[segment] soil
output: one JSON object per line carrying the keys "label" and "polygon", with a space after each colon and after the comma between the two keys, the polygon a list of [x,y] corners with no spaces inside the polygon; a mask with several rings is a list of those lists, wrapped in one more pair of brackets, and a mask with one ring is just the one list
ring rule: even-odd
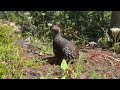
{"label": "soil", "polygon": [[[110,49],[104,50],[106,49],[97,48],[91,49],[93,48],[84,47],[86,48],[80,49],[80,55],[82,55],[84,59],[80,62],[81,68],[82,68],[81,70],[82,76],[78,78],[80,79],[83,78],[87,79],[85,78],[89,79],[89,77],[85,75],[89,70],[93,70],[98,73],[98,74],[102,76],[102,79],[119,79],[120,77],[120,54],[114,54],[112,50]],[[21,78],[34,79],[38,79],[42,76],[47,76],[48,78],[57,79],[61,78],[61,74],[62,72],[59,66],[60,65],[54,65],[53,62],[57,61],[57,58],[53,56],[55,55],[44,53],[45,54],[40,54],[41,50],[40,48],[29,45],[27,49],[23,51],[23,53],[21,55],[22,58],[30,58],[28,59],[35,57],[33,58],[37,58],[35,62],[37,64],[41,67],[40,68],[24,67],[23,66],[23,71],[25,72],[23,77]],[[73,63],[72,65],[74,66],[75,64]],[[44,61],[47,60],[48,60],[48,62]],[[41,60],[43,61],[38,61]]]}

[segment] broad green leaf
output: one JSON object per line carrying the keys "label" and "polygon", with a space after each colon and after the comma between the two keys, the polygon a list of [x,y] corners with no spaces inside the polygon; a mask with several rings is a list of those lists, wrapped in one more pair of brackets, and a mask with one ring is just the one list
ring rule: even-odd
{"label": "broad green leaf", "polygon": [[66,76],[64,76],[60,79],[66,79]]}
{"label": "broad green leaf", "polygon": [[41,75],[40,79],[48,79],[46,77],[42,76]]}
{"label": "broad green leaf", "polygon": [[66,60],[63,59],[62,64],[61,62],[61,67],[64,71],[69,68],[67,64]]}

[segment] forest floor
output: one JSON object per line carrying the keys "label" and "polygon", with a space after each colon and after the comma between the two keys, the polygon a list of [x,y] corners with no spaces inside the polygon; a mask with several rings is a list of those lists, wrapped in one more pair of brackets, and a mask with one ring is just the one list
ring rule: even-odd
{"label": "forest floor", "polygon": [[[29,39],[32,39],[30,43],[23,40],[24,37],[21,37],[21,34],[18,33],[18,35],[13,33],[12,29],[9,30],[10,27],[7,28],[3,26],[1,26],[1,36],[2,36],[0,44],[1,45],[0,50],[0,55],[1,53],[0,60],[0,78],[6,79],[120,79],[120,54],[115,54],[110,47],[110,49],[93,48],[95,49],[89,47],[79,48],[80,57],[79,58],[77,61],[77,62],[70,64],[69,69],[68,67],[64,62],[64,68],[63,65],[58,65],[52,63],[55,61],[57,61],[57,58],[55,58],[52,49],[52,41],[51,43],[49,39],[48,42],[46,37],[41,37],[43,38],[39,39],[35,37],[30,36],[31,38]],[[18,40],[18,43],[19,45],[16,45],[16,40]],[[67,68],[66,70],[65,68],[66,66]],[[27,46],[25,45],[28,44]],[[22,50],[21,48],[22,45]]]}
{"label": "forest floor", "polygon": [[[113,51],[109,50],[107,50],[99,48],[95,48],[93,49],[88,47],[84,47],[86,48],[80,49],[80,55],[82,55],[83,59],[81,60],[79,64],[80,64],[80,75],[84,75],[87,77],[84,79],[119,79],[120,77],[120,54],[114,54]],[[47,59],[44,58],[48,58],[50,62],[51,61],[54,59],[54,54],[42,53],[40,52],[44,52],[40,48],[33,46],[28,46],[30,47],[26,49],[28,50],[24,50],[21,55],[21,58],[23,58],[23,60],[34,58],[34,59],[33,63],[37,66],[31,66],[25,67],[23,65],[22,70],[23,73],[24,71],[22,78],[25,79],[40,79],[40,77],[43,78],[41,77],[48,79],[60,79],[62,76],[62,71],[60,67],[60,65],[53,65],[46,61]],[[75,65],[75,63],[72,63],[70,67],[76,66]],[[83,77],[81,76],[77,78],[79,79]]]}

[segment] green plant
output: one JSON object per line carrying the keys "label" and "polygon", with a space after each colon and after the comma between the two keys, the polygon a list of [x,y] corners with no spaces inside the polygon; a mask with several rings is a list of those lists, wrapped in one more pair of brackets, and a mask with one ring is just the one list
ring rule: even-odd
{"label": "green plant", "polygon": [[[32,44],[35,46],[39,47],[41,50],[40,54],[44,55],[53,53],[52,48],[52,42],[53,32],[48,24],[56,22],[58,24],[60,24],[63,36],[69,39],[70,40],[72,40],[79,44],[82,44],[80,45],[85,46],[86,42],[93,39],[97,35],[101,35],[103,34],[98,26],[107,27],[109,24],[111,13],[110,11],[0,11],[0,18],[3,19],[11,21],[21,25],[22,27],[22,35],[27,36],[33,37],[32,40]],[[20,78],[22,77],[22,73],[20,70],[20,68],[24,66],[36,68],[40,68],[38,67],[40,66],[32,64],[35,62],[28,61],[26,58],[25,61],[23,61],[21,60],[20,55],[22,51],[21,47],[16,44],[18,37],[19,39],[18,35],[16,35],[10,26],[2,26],[0,23],[0,62],[4,61],[5,62],[9,64],[4,67],[6,68],[2,67],[6,70],[3,70],[1,78],[8,78],[9,75],[11,79],[12,78]],[[81,66],[80,62],[83,58],[82,59],[81,55],[75,66],[71,67],[70,66],[70,62],[69,64],[65,63],[67,61],[63,61],[63,63],[61,63],[61,67],[63,71],[63,77],[60,79],[76,78],[79,73],[81,73]],[[103,40],[103,47],[106,47],[107,45],[107,40]],[[33,27],[33,26],[37,27],[35,30]],[[34,31],[34,35],[33,33]]]}
{"label": "green plant", "polygon": [[48,79],[44,76],[41,76],[40,79]]}
{"label": "green plant", "polygon": [[84,47],[88,41],[89,39],[88,40],[87,36],[80,35],[82,36],[78,37],[77,36],[75,37],[79,40],[76,40],[76,44],[77,43]]}
{"label": "green plant", "polygon": [[19,58],[18,54],[19,56],[18,52],[19,54],[19,49],[20,49],[18,45],[16,45],[17,39],[19,38],[14,32],[12,28],[13,27],[8,26],[4,26],[0,25],[0,37],[1,35],[0,42],[1,40],[0,45],[1,45],[0,48],[0,53],[2,56],[0,58],[2,60],[8,60],[6,61],[17,59],[15,60],[19,59]]}
{"label": "green plant", "polygon": [[1,64],[0,65],[0,78],[4,77],[2,76],[6,74],[6,69],[5,65]]}
{"label": "green plant", "polygon": [[81,72],[80,62],[84,59],[83,58],[82,53],[79,57],[79,58],[76,63],[75,66],[71,67],[70,68],[71,61],[67,64],[66,60],[64,58],[61,64],[61,68],[63,71],[63,77],[61,79],[73,78],[73,79],[77,78],[77,77]]}
{"label": "green plant", "polygon": [[[21,70],[17,69],[18,67],[18,62],[20,59],[20,53],[22,52],[22,48],[18,45],[17,44],[17,40],[20,38],[19,35],[14,33],[13,27],[12,27],[8,25],[5,26],[0,23],[0,56],[1,54],[0,59],[0,63],[4,62],[3,66],[2,64],[0,64],[1,66],[1,74],[0,78],[8,78],[8,76],[11,76],[11,78],[19,78],[21,74],[18,72]],[[17,74],[16,72],[17,70]],[[6,63],[8,64],[5,64]]]}
{"label": "green plant", "polygon": [[44,40],[36,38],[37,37],[31,37],[31,41],[33,46],[36,46],[42,50],[41,53],[42,54],[47,53],[48,54],[52,54],[53,53],[52,46],[52,42],[50,42],[50,40],[46,38]]}
{"label": "green plant", "polygon": [[70,68],[70,65],[71,61],[67,64],[66,60],[64,58],[61,64],[61,68],[63,71],[63,73],[61,79],[64,79],[75,78],[76,76],[75,68],[73,67]]}
{"label": "green plant", "polygon": [[3,19],[11,21],[21,25],[22,27],[22,31],[25,35],[26,32],[30,32],[32,36],[37,36],[39,38],[43,38],[43,39],[47,37],[47,38],[51,39],[53,34],[50,30],[48,26],[48,23],[54,23],[60,24],[62,30],[62,34],[66,37],[70,39],[72,39],[76,41],[80,43],[82,40],[79,42],[79,37],[80,39],[82,35],[85,36],[86,36],[91,39],[94,39],[96,35],[103,35],[102,31],[101,31],[99,26],[105,27],[105,28],[109,25],[111,17],[111,11],[0,11],[0,18]]}
{"label": "green plant", "polygon": [[110,41],[106,38],[108,37],[105,37],[101,38],[101,40],[97,43],[103,48],[108,48],[110,45]]}
{"label": "green plant", "polygon": [[81,72],[80,62],[83,60],[83,55],[81,53],[78,60],[77,59],[76,68],[76,76],[78,76]]}
{"label": "green plant", "polygon": [[118,43],[120,39],[120,29],[118,28],[111,28],[112,34],[114,39],[114,43]]}
{"label": "green plant", "polygon": [[118,54],[120,46],[119,42],[120,38],[120,28],[111,28],[110,31],[111,29],[114,40],[114,44],[113,46],[114,48],[114,52],[117,52]]}
{"label": "green plant", "polygon": [[95,71],[94,70],[90,70],[87,72],[89,79],[102,79],[102,76]]}
{"label": "green plant", "polygon": [[118,53],[120,52],[120,43],[114,43],[113,48],[114,46],[114,50],[117,54]]}
{"label": "green plant", "polygon": [[61,64],[61,68],[63,71],[63,77],[60,79],[64,79],[68,78],[68,75],[69,67],[65,59],[64,58]]}

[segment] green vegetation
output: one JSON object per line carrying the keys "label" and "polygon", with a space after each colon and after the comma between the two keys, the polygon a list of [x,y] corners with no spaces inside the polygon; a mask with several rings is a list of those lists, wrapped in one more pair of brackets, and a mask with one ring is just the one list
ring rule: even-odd
{"label": "green vegetation", "polygon": [[113,48],[114,46],[114,50],[117,54],[118,53],[120,52],[120,43],[114,43]]}
{"label": "green vegetation", "polygon": [[110,41],[106,38],[108,37],[104,37],[100,39],[102,40],[99,41],[99,45],[103,48],[109,48],[110,44]]}
{"label": "green vegetation", "polygon": [[120,35],[120,29],[118,28],[111,28],[112,34],[114,39],[114,43],[113,48],[114,46],[114,52],[119,53],[120,51],[120,41],[119,43]]}
{"label": "green vegetation", "polygon": [[[48,62],[44,60],[43,59],[47,57],[51,57],[54,56],[53,52],[52,41],[53,35],[53,31],[51,27],[51,24],[55,24],[55,23],[60,25],[62,31],[61,34],[66,38],[74,42],[81,48],[85,47],[86,44],[91,41],[95,41],[99,37],[103,37],[98,44],[100,45],[100,48],[106,48],[108,49],[110,44],[109,40],[104,36],[103,31],[101,28],[107,29],[110,25],[111,15],[111,11],[0,11],[0,78],[3,79],[21,79],[25,78],[50,79],[77,79],[81,73],[86,73],[88,77],[88,79],[101,79],[103,78],[102,74],[98,72],[94,69],[89,68],[86,66],[85,71],[81,64],[87,59],[87,64],[84,65],[88,65],[90,67],[93,67],[91,63],[91,66],[90,66],[90,62],[87,57],[92,51],[85,53],[80,53],[79,59],[73,64],[71,64],[71,62],[67,63],[65,59],[63,59],[61,65],[52,65]],[[30,37],[31,42],[30,44],[31,46],[29,52],[24,50],[24,46],[23,48],[21,44],[18,44],[19,41],[28,38],[26,37]],[[120,52],[120,43],[117,38],[117,36],[113,36],[115,37],[115,43],[113,44],[114,50],[115,52],[119,54]],[[20,25],[21,27],[21,32],[19,33],[15,33],[14,27],[8,24],[13,21],[16,25]],[[93,58],[97,56],[95,55],[89,57],[89,59],[93,60]],[[110,61],[110,62],[114,62],[109,58],[106,59]],[[3,21],[9,22],[4,24]],[[115,61],[117,59],[111,58]],[[86,72],[86,68],[88,68],[87,71]],[[94,63],[96,59],[95,58]]]}
{"label": "green vegetation", "polygon": [[103,36],[103,32],[101,29],[101,27],[104,27],[105,29],[110,25],[111,13],[110,11],[28,11],[1,11],[0,14],[1,19],[3,19],[11,21],[16,23],[17,24],[22,25],[24,29],[23,32],[24,32],[23,36],[24,36],[28,33],[31,35],[37,36],[39,38],[44,40],[45,39],[43,38],[48,39],[52,38],[52,35],[53,33],[49,25],[48,27],[49,22],[50,23],[55,23],[60,24],[60,26],[62,30],[62,34],[67,38],[71,40],[73,39],[75,41],[81,43],[82,40],[80,39],[87,38],[87,40],[93,40],[97,37],[95,36]]}
{"label": "green vegetation", "polygon": [[[20,60],[20,53],[22,52],[22,48],[20,46],[16,45],[17,39],[19,38],[18,35],[15,34],[12,27],[10,26],[6,26],[0,25],[0,59],[1,65],[0,63],[1,67],[1,75],[0,77],[2,78],[7,78],[7,74],[8,75],[12,76],[11,75],[13,76],[10,78],[19,78],[15,75],[17,75],[17,73],[14,73],[18,71],[17,67],[19,65],[17,64]],[[6,77],[5,76],[6,74]]]}

